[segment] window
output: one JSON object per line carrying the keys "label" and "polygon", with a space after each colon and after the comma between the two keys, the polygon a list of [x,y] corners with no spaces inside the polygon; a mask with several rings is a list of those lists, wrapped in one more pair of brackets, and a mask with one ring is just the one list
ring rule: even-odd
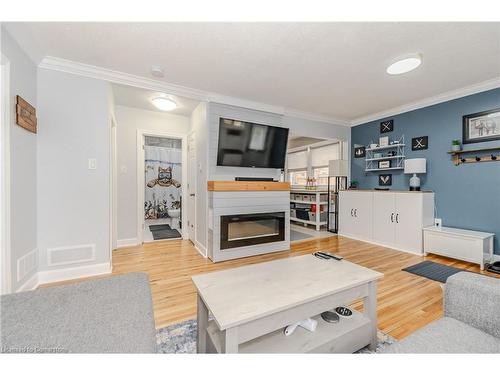
{"label": "window", "polygon": [[322,167],[318,168],[314,168],[313,171],[314,179],[315,177],[318,186],[327,186],[328,184],[329,168],[327,167]]}
{"label": "window", "polygon": [[289,180],[292,186],[305,186],[307,181],[307,170],[303,170],[299,171],[293,171],[289,172]]}

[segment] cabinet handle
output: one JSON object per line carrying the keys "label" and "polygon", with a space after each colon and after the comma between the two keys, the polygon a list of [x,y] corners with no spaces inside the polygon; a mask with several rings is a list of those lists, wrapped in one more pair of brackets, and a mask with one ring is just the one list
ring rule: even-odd
{"label": "cabinet handle", "polygon": [[354,209],[354,216],[357,217],[357,209]]}
{"label": "cabinet handle", "polygon": [[353,209],[351,209],[351,217],[353,217]]}
{"label": "cabinet handle", "polygon": [[391,213],[391,222],[394,222],[394,213]]}
{"label": "cabinet handle", "polygon": [[399,223],[398,219],[399,215],[399,214],[400,213],[396,214],[396,223]]}

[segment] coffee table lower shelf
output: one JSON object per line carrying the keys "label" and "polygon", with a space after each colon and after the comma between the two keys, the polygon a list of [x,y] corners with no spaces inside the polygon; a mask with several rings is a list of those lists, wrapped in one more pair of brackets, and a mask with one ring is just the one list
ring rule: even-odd
{"label": "coffee table lower shelf", "polygon": [[[319,315],[312,318],[319,322],[316,331],[312,332],[306,330],[299,326],[291,336],[285,336],[282,329],[267,334],[244,343],[239,344],[238,353],[352,353],[357,351],[371,343],[371,322],[366,316],[358,312],[354,311],[352,317],[348,318],[341,317],[339,323],[327,323]],[[207,352],[220,353],[222,340],[221,336],[221,332],[214,321],[210,321],[207,330]]]}

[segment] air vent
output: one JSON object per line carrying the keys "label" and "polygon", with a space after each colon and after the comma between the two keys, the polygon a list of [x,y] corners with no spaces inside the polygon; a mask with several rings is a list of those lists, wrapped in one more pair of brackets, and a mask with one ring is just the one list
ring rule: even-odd
{"label": "air vent", "polygon": [[81,263],[87,262],[95,260],[95,244],[86,244],[84,245],[78,245],[66,247],[52,248],[47,250],[48,256],[48,266],[52,266],[72,264]]}
{"label": "air vent", "polygon": [[38,254],[37,249],[34,249],[17,260],[17,280],[18,282],[24,279],[28,275],[37,269],[38,259]]}

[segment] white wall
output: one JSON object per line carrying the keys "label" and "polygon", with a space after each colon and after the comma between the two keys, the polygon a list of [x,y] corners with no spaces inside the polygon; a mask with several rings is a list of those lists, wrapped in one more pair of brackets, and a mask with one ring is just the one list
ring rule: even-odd
{"label": "white wall", "polygon": [[115,107],[115,115],[117,126],[117,185],[118,241],[124,243],[132,244],[137,242],[137,165],[137,130],[140,129],[162,133],[172,133],[182,135],[186,135],[190,129],[190,120],[188,117],[133,108],[119,105]]}
{"label": "white wall", "polygon": [[333,139],[337,139],[349,142],[350,145],[351,132],[351,128],[348,126],[337,125],[329,123],[299,118],[285,115],[283,118],[283,126],[289,128],[294,135],[317,138]]}
{"label": "white wall", "polygon": [[17,267],[18,261],[29,253],[33,253],[36,261],[37,236],[37,195],[36,191],[37,173],[36,169],[37,135],[26,130],[17,125],[15,111],[16,95],[19,95],[35,107],[37,107],[37,74],[36,67],[21,48],[5,30],[2,25],[1,36],[1,53],[8,58],[10,63],[10,88],[9,92],[11,113],[9,126],[10,138],[10,228],[11,291],[16,291],[37,272],[37,263],[18,281]]}
{"label": "white wall", "polygon": [[[39,132],[37,136],[38,142],[38,211],[38,244],[40,252],[40,271],[50,271],[74,267],[110,264],[110,123],[108,87],[107,82],[61,72],[43,69],[38,69],[38,110]],[[59,256],[61,261],[71,261],[71,263],[50,267],[47,249],[60,248]],[[88,169],[88,158],[94,158],[97,162],[97,168],[93,170]],[[89,259],[87,245],[96,247],[93,259]],[[70,249],[74,246],[83,248],[80,250]]]}

